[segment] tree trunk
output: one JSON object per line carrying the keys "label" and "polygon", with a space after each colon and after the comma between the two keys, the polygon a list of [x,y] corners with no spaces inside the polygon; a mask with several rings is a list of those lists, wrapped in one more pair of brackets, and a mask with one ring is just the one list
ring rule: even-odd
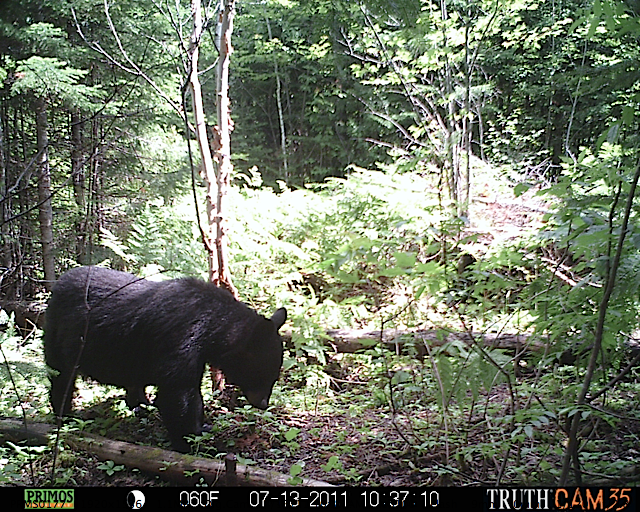
{"label": "tree trunk", "polygon": [[215,149],[215,160],[218,164],[217,183],[218,187],[215,243],[217,256],[218,270],[217,279],[213,282],[231,291],[237,298],[237,291],[232,283],[228,265],[226,228],[224,220],[225,208],[225,200],[230,184],[230,177],[232,170],[230,143],[230,133],[232,129],[232,121],[230,117],[230,106],[228,93],[229,83],[229,64],[232,51],[231,39],[233,28],[233,20],[235,13],[235,0],[225,0],[218,34],[220,38],[218,46],[220,52],[217,73],[217,111],[218,119],[217,132],[219,139]]}
{"label": "tree trunk", "polygon": [[76,204],[83,210],[85,206],[85,180],[83,160],[83,149],[82,138],[83,122],[80,114],[77,110],[71,113],[71,127],[70,125],[72,147],[71,150],[72,176]]}
{"label": "tree trunk", "polygon": [[83,140],[82,136],[84,123],[79,112],[74,110],[71,115],[71,141],[72,145],[71,150],[72,177],[75,201],[78,208],[78,215],[75,223],[76,227],[76,260],[79,264],[84,265],[88,264],[87,254],[86,211],[85,176],[83,152]]}
{"label": "tree trunk", "polygon": [[470,94],[472,73],[472,66],[470,52],[470,39],[469,35],[470,29],[470,15],[468,15],[465,24],[465,61],[464,65],[466,90],[465,92],[463,126],[463,141],[465,153],[465,167],[460,188],[458,211],[458,217],[469,219],[470,187],[471,168],[470,164],[471,156],[471,144],[472,122],[471,117],[472,113],[471,108],[471,98]]}
{"label": "tree trunk", "polygon": [[87,258],[90,258],[90,254],[93,243],[93,239],[94,233],[100,233],[100,228],[104,226],[104,194],[102,184],[104,172],[104,153],[102,120],[100,116],[96,116],[92,119],[91,136],[91,153],[89,179],[86,185],[86,190],[85,201],[87,205],[85,220],[85,231],[88,237],[85,242],[86,246]]}
{"label": "tree trunk", "polygon": [[193,104],[196,137],[199,146],[201,157],[202,174],[206,185],[206,203],[207,217],[209,229],[204,234],[206,247],[208,254],[209,278],[212,283],[218,279],[218,261],[214,254],[212,241],[215,237],[214,231],[216,224],[216,207],[214,185],[216,181],[216,174],[209,144],[200,83],[198,76],[198,69],[199,47],[203,29],[201,6],[200,0],[192,0],[191,6],[193,23],[193,29],[189,49],[189,82]]}
{"label": "tree trunk", "polygon": [[35,103],[36,111],[36,119],[38,160],[38,188],[39,218],[45,286],[46,290],[50,291],[55,279],[55,268],[53,246],[53,242],[51,188],[51,180],[48,156],[48,135],[47,102],[45,98],[37,98]]}
{"label": "tree trunk", "polygon": [[[7,182],[8,178],[7,173],[8,171],[6,163],[8,161],[5,157],[4,119],[0,119],[0,215],[0,264],[5,269],[13,269],[12,247],[10,233],[10,224],[8,220],[10,216],[10,211]],[[12,298],[15,298],[15,291],[4,285],[2,291]]]}
{"label": "tree trunk", "polygon": [[442,34],[445,65],[445,89],[448,106],[447,125],[447,131],[445,145],[446,157],[445,161],[449,167],[447,175],[447,183],[449,191],[449,197],[453,201],[456,212],[459,199],[460,170],[459,161],[459,145],[456,139],[456,104],[454,96],[454,88],[451,64],[449,60],[448,53],[447,21],[449,19],[446,0],[441,0]]}
{"label": "tree trunk", "polygon": [[[283,113],[282,102],[281,82],[278,63],[276,55],[274,53],[274,72],[276,80],[276,100],[278,111],[280,129],[281,149],[283,161],[284,180],[288,179],[288,160],[286,146],[286,137],[285,122]],[[268,16],[265,16],[267,27],[269,40],[272,41],[272,32]]]}

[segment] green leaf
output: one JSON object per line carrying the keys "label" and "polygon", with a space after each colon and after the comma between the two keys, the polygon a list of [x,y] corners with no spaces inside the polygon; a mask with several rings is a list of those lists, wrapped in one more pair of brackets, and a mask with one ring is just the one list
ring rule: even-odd
{"label": "green leaf", "polygon": [[531,184],[522,182],[518,183],[514,189],[514,195],[517,197],[521,196],[524,193],[529,190],[532,186]]}
{"label": "green leaf", "polygon": [[635,115],[635,108],[631,106],[628,105],[623,108],[622,117],[622,122],[627,126],[632,126]]}
{"label": "green leaf", "polygon": [[291,427],[284,435],[284,436],[287,441],[291,441],[292,440],[300,433],[300,429],[299,428]]}
{"label": "green leaf", "polygon": [[328,461],[322,468],[325,472],[328,472],[335,468],[339,466],[339,457],[335,456],[331,456]]}
{"label": "green leaf", "polygon": [[398,266],[404,268],[413,268],[416,263],[416,255],[412,253],[398,252],[394,252],[394,257],[396,260]]}

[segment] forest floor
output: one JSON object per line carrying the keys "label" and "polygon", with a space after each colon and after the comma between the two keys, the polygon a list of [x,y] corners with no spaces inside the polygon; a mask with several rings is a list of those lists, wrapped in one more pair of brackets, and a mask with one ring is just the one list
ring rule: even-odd
{"label": "forest floor", "polygon": [[[437,411],[424,408],[413,410],[410,419],[406,413],[393,413],[386,408],[365,408],[355,414],[347,407],[351,394],[346,390],[344,397],[337,393],[324,406],[307,410],[303,408],[287,409],[275,406],[270,419],[258,418],[248,423],[245,414],[221,407],[217,411],[208,405],[205,413],[207,420],[213,423],[222,418],[225,426],[214,438],[202,442],[220,459],[220,455],[229,452],[242,454],[242,463],[289,476],[292,465],[302,466],[300,476],[334,485],[369,486],[494,486],[502,459],[498,455],[505,445],[488,447],[489,457],[474,456],[466,461],[459,455],[464,445],[487,445],[489,426],[480,407],[465,421],[450,425],[448,434]],[[145,474],[136,469],[119,466],[117,460],[109,472],[103,463],[90,453],[76,453],[66,449],[58,458],[58,475],[68,474],[70,484],[77,486],[144,486],[171,485],[156,476]],[[562,437],[560,425],[551,423],[537,430],[535,445],[532,439],[527,450],[514,443],[513,450],[523,454],[520,466],[533,477],[526,485],[555,485],[551,475],[540,478],[540,453],[544,454],[544,464],[561,467]],[[111,422],[108,428],[87,429],[110,438],[141,444],[161,445],[169,450],[165,432],[156,409],[150,406],[141,416]],[[589,437],[607,448],[607,454],[612,464],[638,456],[638,449],[629,446],[629,439],[640,439],[640,421],[624,421],[614,427],[604,422],[597,422]],[[104,402],[85,409],[78,415],[85,419],[113,417],[116,402],[122,401],[124,396],[111,398]],[[39,460],[35,485],[47,486],[50,477],[51,457],[47,455]],[[510,399],[507,386],[497,386],[486,400],[506,407]],[[411,425],[417,420],[416,414],[433,427],[423,433],[412,430]],[[338,456],[340,463],[328,471],[326,466],[330,456]],[[424,445],[429,441],[429,449],[416,451],[416,441],[421,435]],[[280,433],[297,429],[300,433],[289,441]],[[513,483],[513,473],[502,476],[503,483]],[[595,479],[602,485],[612,480]],[[362,384],[354,377],[354,387]]]}
{"label": "forest floor", "polygon": [[[266,413],[253,416],[249,407],[236,409],[223,406],[221,400],[205,401],[205,420],[215,426],[213,435],[200,445],[212,447],[213,458],[228,452],[240,454],[245,462],[265,470],[322,481],[336,485],[397,486],[495,485],[499,481],[506,484],[523,483],[530,485],[554,484],[556,474],[547,467],[560,468],[565,437],[559,421],[538,425],[535,438],[512,443],[499,434],[500,426],[487,421],[486,410],[493,407],[494,417],[508,414],[513,397],[507,385],[496,385],[471,408],[445,423],[437,407],[413,407],[408,402],[394,410],[388,400],[371,398],[371,383],[367,381],[365,365],[358,366],[349,356],[333,355],[330,362],[339,370],[332,372],[331,393],[282,401],[290,405],[276,405]],[[478,244],[485,247],[505,237],[519,237],[540,226],[546,206],[530,193],[517,199],[510,195],[499,198],[480,197],[473,205],[470,230],[478,234]],[[123,411],[121,390],[114,390],[108,400],[79,409],[78,415],[82,420],[95,422],[88,430],[107,437],[133,443],[167,447],[166,434],[157,410],[151,406],[136,415]],[[58,474],[77,486],[130,486],[169,485],[158,478],[114,463],[110,468],[90,454],[74,454],[66,449],[58,459]],[[629,447],[629,439],[640,440],[640,421],[624,421],[613,427],[605,421],[596,421],[589,439],[598,440],[593,457],[610,457],[612,464],[640,455],[637,448]],[[50,476],[51,456],[40,458],[35,485],[46,485]],[[283,382],[281,393],[295,393],[295,383]],[[428,368],[429,361],[413,361],[413,365]],[[532,375],[519,376],[524,385]],[[513,462],[504,474],[506,458]],[[464,451],[466,446],[475,446],[476,450]]]}

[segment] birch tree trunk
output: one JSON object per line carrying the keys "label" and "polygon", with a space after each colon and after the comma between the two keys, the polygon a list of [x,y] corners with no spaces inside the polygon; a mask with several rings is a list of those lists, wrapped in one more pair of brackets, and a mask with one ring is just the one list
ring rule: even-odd
{"label": "birch tree trunk", "polygon": [[205,235],[209,261],[209,278],[212,283],[227,289],[237,297],[237,291],[233,285],[228,265],[226,234],[224,219],[225,198],[229,186],[232,167],[230,157],[230,142],[231,120],[229,114],[228,81],[229,71],[229,59],[232,51],[231,40],[235,10],[235,2],[228,0],[224,2],[217,33],[219,38],[218,47],[220,52],[216,83],[217,95],[217,115],[218,121],[213,134],[213,158],[207,134],[207,128],[198,71],[199,46],[203,31],[202,9],[200,0],[191,0],[193,27],[189,48],[189,81],[193,102],[195,131],[202,159],[202,171],[207,190],[206,194],[208,231]]}
{"label": "birch tree trunk", "polygon": [[214,159],[218,166],[217,179],[218,190],[217,201],[217,213],[215,217],[216,231],[215,243],[217,256],[218,271],[217,278],[214,282],[230,291],[237,297],[237,291],[232,283],[228,265],[227,248],[227,240],[225,218],[226,197],[230,183],[232,169],[230,145],[230,134],[233,124],[230,115],[230,105],[228,93],[229,85],[229,64],[232,51],[231,38],[233,30],[233,21],[235,13],[235,0],[224,0],[222,15],[220,19],[218,48],[219,52],[216,87],[217,91],[217,111],[218,123],[216,129],[217,138],[215,148]]}
{"label": "birch tree trunk", "polygon": [[208,226],[208,232],[205,232],[205,243],[208,254],[209,280],[215,283],[218,279],[218,261],[214,253],[212,241],[215,237],[214,228],[216,224],[216,208],[214,183],[216,183],[216,175],[206,130],[206,122],[198,73],[199,46],[203,28],[200,0],[192,0],[191,4],[193,27],[189,48],[189,57],[190,67],[189,82],[193,104],[196,140],[197,139],[201,156],[202,173],[206,187],[206,206]]}
{"label": "birch tree trunk", "polygon": [[[281,82],[277,57],[274,52],[274,72],[276,80],[276,98],[280,128],[281,144],[281,148],[283,163],[284,178],[288,180],[288,160],[286,146],[286,137],[285,122],[283,112],[282,101]],[[269,40],[272,41],[272,32],[268,16],[265,16],[267,27]]]}

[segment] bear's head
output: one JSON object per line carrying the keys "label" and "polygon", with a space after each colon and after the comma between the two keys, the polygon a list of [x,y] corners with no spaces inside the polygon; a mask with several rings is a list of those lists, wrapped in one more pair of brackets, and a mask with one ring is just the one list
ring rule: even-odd
{"label": "bear's head", "polygon": [[278,379],[283,360],[283,343],[278,331],[287,319],[287,313],[285,308],[279,308],[269,320],[261,316],[249,336],[247,340],[243,340],[242,348],[227,355],[221,369],[230,383],[239,386],[249,402],[254,407],[265,410],[268,406],[273,386]]}

